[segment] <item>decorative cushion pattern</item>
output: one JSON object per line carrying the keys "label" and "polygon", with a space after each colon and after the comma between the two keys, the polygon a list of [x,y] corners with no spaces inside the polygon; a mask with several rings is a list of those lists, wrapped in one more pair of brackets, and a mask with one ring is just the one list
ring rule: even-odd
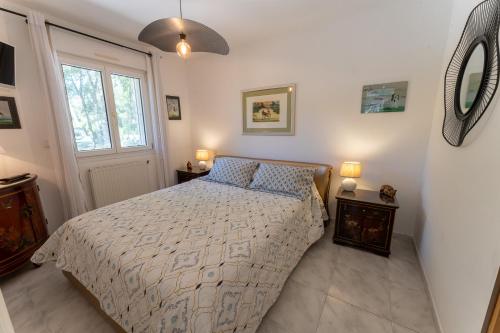
{"label": "decorative cushion pattern", "polygon": [[257,168],[258,164],[256,161],[234,158],[225,157],[216,159],[215,163],[210,172],[204,179],[217,182],[233,185],[244,188],[248,187]]}
{"label": "decorative cushion pattern", "polygon": [[306,197],[311,194],[311,188],[315,171],[315,168],[288,166],[286,165],[261,163],[250,186],[251,189],[280,194],[297,198],[304,201]]}

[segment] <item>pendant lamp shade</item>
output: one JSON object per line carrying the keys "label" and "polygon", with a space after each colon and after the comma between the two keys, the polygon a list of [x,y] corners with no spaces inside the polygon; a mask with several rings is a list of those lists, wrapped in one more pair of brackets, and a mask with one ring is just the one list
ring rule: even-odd
{"label": "pendant lamp shade", "polygon": [[177,52],[177,45],[180,41],[180,34],[186,35],[186,40],[189,44],[191,48],[191,52],[206,52],[224,55],[229,54],[229,46],[225,39],[218,33],[214,30],[198,22],[192,20],[172,17],[157,20],[151,23],[142,30],[137,38],[141,41],[154,46],[166,52]]}

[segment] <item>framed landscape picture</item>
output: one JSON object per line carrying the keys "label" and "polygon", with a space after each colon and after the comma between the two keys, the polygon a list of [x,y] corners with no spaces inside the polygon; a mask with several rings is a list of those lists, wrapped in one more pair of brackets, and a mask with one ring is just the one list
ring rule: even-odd
{"label": "framed landscape picture", "polygon": [[394,112],[404,112],[405,110],[408,82],[404,81],[405,82],[397,82],[381,84],[369,85],[363,87],[361,113],[371,113]]}
{"label": "framed landscape picture", "polygon": [[20,129],[21,127],[17,110],[15,99],[14,97],[10,97],[0,96],[0,129]]}
{"label": "framed landscape picture", "polygon": [[296,84],[289,84],[270,87],[242,91],[243,135],[294,135],[295,97]]}
{"label": "framed landscape picture", "polygon": [[181,115],[180,98],[177,96],[171,96],[167,95],[166,98],[167,107],[168,119],[171,120],[181,120]]}

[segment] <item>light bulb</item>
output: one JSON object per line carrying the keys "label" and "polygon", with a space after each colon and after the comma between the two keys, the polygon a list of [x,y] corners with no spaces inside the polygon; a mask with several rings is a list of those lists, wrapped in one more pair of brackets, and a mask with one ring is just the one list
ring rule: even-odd
{"label": "light bulb", "polygon": [[191,52],[191,47],[186,41],[186,37],[184,34],[180,34],[180,38],[181,40],[177,43],[176,47],[177,53],[181,58],[186,59],[190,56]]}

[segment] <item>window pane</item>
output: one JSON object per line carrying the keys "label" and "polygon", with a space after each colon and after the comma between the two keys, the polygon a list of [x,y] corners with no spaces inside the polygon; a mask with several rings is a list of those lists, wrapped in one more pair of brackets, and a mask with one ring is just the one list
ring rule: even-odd
{"label": "window pane", "polygon": [[123,147],[137,147],[146,145],[146,140],[142,102],[140,84],[140,80],[137,78],[114,74],[111,76],[116,110],[118,121],[118,126],[121,145]]}
{"label": "window pane", "polygon": [[111,142],[102,80],[101,71],[92,70],[68,65],[62,65],[66,90],[72,122],[75,140],[78,151],[87,151],[111,148]]}

